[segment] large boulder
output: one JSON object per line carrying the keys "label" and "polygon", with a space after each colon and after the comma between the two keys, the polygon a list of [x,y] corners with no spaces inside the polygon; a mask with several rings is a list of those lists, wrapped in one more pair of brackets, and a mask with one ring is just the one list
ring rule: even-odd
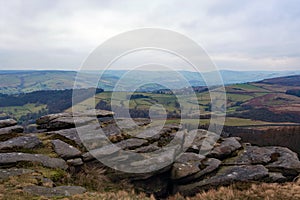
{"label": "large boulder", "polygon": [[197,182],[190,184],[184,185],[180,185],[176,187],[176,191],[181,193],[182,195],[189,196],[194,195],[200,191],[203,190],[213,187],[226,186],[232,184],[236,182],[247,182],[252,181],[261,180],[268,176],[268,169],[261,165],[257,165],[249,166],[244,165],[242,166],[235,166],[225,167],[216,174],[216,175],[198,182]]}
{"label": "large boulder", "polygon": [[97,117],[108,117],[113,116],[113,112],[109,111],[101,110],[89,110],[79,113],[66,113],[50,114],[42,117],[36,120],[36,125],[37,123],[39,129],[56,130],[66,129],[70,128],[74,128],[76,124],[76,126],[80,126],[85,125],[93,121],[96,121]]}
{"label": "large boulder", "polygon": [[13,119],[7,119],[3,120],[0,120],[0,128],[3,128],[16,125],[17,123],[17,121]]}
{"label": "large boulder", "polygon": [[186,177],[194,174],[202,170],[200,168],[201,162],[205,157],[198,154],[192,153],[183,153],[175,162],[172,167],[171,177],[173,180],[182,179]]}
{"label": "large boulder", "polygon": [[28,162],[39,163],[44,166],[46,167],[53,168],[67,169],[69,167],[68,166],[64,160],[60,158],[52,158],[45,155],[39,154],[20,153],[16,153],[15,152],[11,153],[0,153],[0,167],[2,166],[6,166],[15,165],[19,162]]}
{"label": "large boulder", "polygon": [[212,151],[206,156],[211,157],[212,157],[216,158],[221,159],[225,158],[229,156],[237,150],[241,148],[242,147],[239,141],[239,138],[231,137],[229,138],[227,138],[221,139],[221,142],[216,144]]}
{"label": "large boulder", "polygon": [[58,118],[65,117],[72,117],[72,114],[70,113],[58,113],[56,114],[51,114],[43,116],[36,120],[36,124],[39,125],[47,124],[53,120]]}
{"label": "large boulder", "polygon": [[11,126],[3,128],[0,129],[0,135],[10,134],[15,133],[21,133],[25,130],[24,129],[22,126],[18,125],[13,125],[15,126]]}
{"label": "large boulder", "polygon": [[77,129],[75,128],[70,128],[72,129],[67,129],[56,131],[52,131],[47,133],[47,134],[52,135],[56,135],[61,136],[67,139],[67,140],[71,140],[72,141],[76,144],[78,145],[82,145],[82,144],[81,140],[77,132]]}
{"label": "large boulder", "polygon": [[225,160],[223,164],[226,165],[242,165],[261,164],[266,164],[272,161],[272,157],[271,157],[274,152],[270,149],[269,148],[261,147],[246,145],[242,151],[235,157]]}
{"label": "large boulder", "polygon": [[160,138],[165,137],[169,137],[171,134],[173,137],[172,133],[174,133],[179,130],[179,127],[174,125],[167,125],[163,126],[158,126],[150,127],[140,132],[136,135],[135,136],[136,138],[145,139],[149,141],[149,142],[153,142],[158,141]]}
{"label": "large boulder", "polygon": [[264,147],[274,152],[271,154],[271,158],[273,162],[271,162],[265,166],[271,171],[276,172],[280,172],[285,176],[290,176],[294,177],[299,175],[300,171],[300,162],[298,157],[296,153],[284,147]]}
{"label": "large boulder", "polygon": [[[99,148],[99,142],[100,142],[107,137],[103,134],[103,131],[99,130],[101,128],[99,124],[97,123],[93,123],[87,125],[75,128],[66,129],[55,131],[47,132],[47,134],[52,135],[56,135],[61,136],[66,139],[69,140],[78,145],[81,146],[83,142],[84,142],[85,147],[86,145],[88,149],[94,149],[91,147],[95,146],[96,149],[97,145]],[[101,146],[102,142],[100,145]]]}
{"label": "large boulder", "polygon": [[85,125],[94,121],[96,121],[95,118],[91,117],[60,117],[53,120],[52,120],[46,124],[43,124],[39,125],[39,128],[43,129],[52,130],[57,130],[73,128],[76,126],[81,126]]}
{"label": "large boulder", "polygon": [[33,185],[31,186],[27,186],[23,188],[24,191],[32,195],[39,196],[53,197],[57,197],[72,196],[78,194],[82,194],[86,192],[86,189],[82,187],[78,186],[64,186],[54,187],[52,188],[40,186]]}
{"label": "large boulder", "polygon": [[81,151],[80,151],[76,148],[75,147],[64,142],[58,139],[57,140],[53,140],[51,141],[53,145],[54,149],[54,150],[60,157],[64,159],[68,159],[76,157],[79,157],[81,155]]}
{"label": "large boulder", "polygon": [[284,173],[282,175],[296,177],[300,172],[300,162],[297,154],[293,152],[287,148],[283,147],[263,147],[251,146],[247,145],[244,149],[238,156],[225,160],[223,164],[226,165],[247,165],[262,164],[266,166],[270,171]]}
{"label": "large boulder", "polygon": [[193,130],[189,131],[185,138],[184,145],[185,149],[189,152],[199,153],[203,155],[207,155],[214,147],[217,141],[219,140],[220,136],[215,133],[206,130],[200,129],[195,129],[197,130]]}
{"label": "large boulder", "polygon": [[0,150],[18,149],[32,149],[41,146],[42,144],[41,140],[38,137],[34,136],[21,136],[19,137],[13,138],[3,142],[0,142]]}

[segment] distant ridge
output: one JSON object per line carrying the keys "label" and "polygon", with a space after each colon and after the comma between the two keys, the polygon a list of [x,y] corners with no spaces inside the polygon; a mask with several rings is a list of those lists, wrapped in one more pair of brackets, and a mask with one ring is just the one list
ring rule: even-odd
{"label": "distant ridge", "polygon": [[[73,88],[74,83],[77,73],[76,71],[50,70],[0,70],[0,93],[5,94],[16,94],[44,90],[61,90]],[[210,82],[215,80],[215,72],[205,72],[200,75],[199,73],[190,71],[178,71],[179,75],[181,75],[182,79],[180,80],[174,76],[174,72],[168,71],[132,71],[129,75],[123,82],[122,89],[129,92],[134,86],[146,81],[154,83],[144,87],[141,90],[149,91],[163,89],[165,88],[155,84],[158,80],[172,89],[182,88],[184,84],[182,83],[183,78],[190,86],[205,86],[206,84],[203,77]],[[300,71],[239,71],[221,70],[220,73],[225,85],[228,85],[238,83],[243,83],[259,81],[272,78],[295,75],[300,75]],[[112,90],[117,83],[124,74],[128,74],[126,70],[106,70],[99,83],[98,82],[98,78],[93,71],[85,71],[82,76],[81,79],[77,80],[77,88],[84,88],[95,87],[97,82],[99,88],[103,88],[105,90]]]}
{"label": "distant ridge", "polygon": [[300,86],[300,75],[294,75],[292,76],[279,77],[275,78],[267,79],[257,82],[259,83],[270,84],[274,84],[288,86]]}

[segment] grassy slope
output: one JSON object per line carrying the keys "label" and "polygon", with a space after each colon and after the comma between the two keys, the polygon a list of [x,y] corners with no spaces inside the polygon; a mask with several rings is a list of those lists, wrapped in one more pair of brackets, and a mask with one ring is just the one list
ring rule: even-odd
{"label": "grassy slope", "polygon": [[[235,84],[226,88],[228,92],[226,93],[227,99],[227,112],[233,112],[241,106],[233,105],[237,102],[245,103],[257,97],[263,96],[270,93],[268,90],[248,84]],[[174,105],[175,100],[174,96],[166,94],[137,93],[151,97],[149,98],[144,98],[134,99],[129,102],[130,108],[144,109],[148,108],[155,103],[162,104],[169,111],[179,111]],[[206,114],[205,109],[210,102],[210,97],[208,92],[201,93],[197,93],[199,105],[193,104],[195,102],[190,100],[194,97],[191,95],[182,95],[177,97],[180,98],[184,101],[182,105],[186,110],[196,110],[198,106],[200,107],[201,114]],[[109,101],[112,92],[105,92],[96,95],[95,99],[93,98],[88,99],[76,105],[76,109],[83,110],[87,108],[92,108],[92,102],[95,101],[96,105],[100,100]],[[231,117],[227,117],[225,125],[232,126],[259,125],[265,124],[269,124],[268,122],[258,121],[247,119],[235,118]],[[115,97],[121,96],[122,100],[128,93],[123,92],[119,92],[114,98],[116,104],[121,106],[121,101]],[[199,120],[187,119],[188,123],[195,125]],[[209,120],[201,119],[201,124],[205,124],[209,123]],[[168,124],[177,121],[179,120],[169,120]],[[128,101],[123,102],[124,105],[128,105]],[[70,108],[65,111],[70,112],[72,108]],[[237,93],[237,91],[241,93]]]}
{"label": "grassy slope", "polygon": [[46,109],[47,106],[42,104],[43,105],[35,104],[27,104],[23,106],[14,106],[4,107],[0,107],[0,113],[2,113],[2,115],[9,116],[16,118],[18,120],[19,120],[21,116],[27,115],[29,113],[37,113],[43,109]]}

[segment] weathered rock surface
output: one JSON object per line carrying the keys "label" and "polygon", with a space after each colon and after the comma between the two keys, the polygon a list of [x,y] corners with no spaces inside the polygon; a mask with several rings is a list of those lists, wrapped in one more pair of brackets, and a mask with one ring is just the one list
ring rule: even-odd
{"label": "weathered rock surface", "polygon": [[67,129],[55,131],[49,132],[46,134],[53,135],[58,135],[75,142],[76,144],[81,145],[82,145],[81,139],[80,138],[77,132],[77,129],[75,128],[70,128],[72,129]]}
{"label": "weathered rock surface", "polygon": [[92,117],[59,117],[61,118],[57,118],[51,121],[46,124],[42,124],[38,127],[42,129],[53,130],[59,130],[63,129],[74,128],[76,124],[76,126],[82,126],[94,121],[96,121],[96,119]]}
{"label": "weathered rock surface", "polygon": [[0,135],[15,133],[21,133],[25,130],[24,129],[23,127],[18,125],[13,125],[15,126],[11,126],[3,128],[0,129]]}
{"label": "weathered rock surface", "polygon": [[296,153],[294,152],[293,152],[287,148],[283,147],[264,147],[273,151],[273,153],[271,155],[271,160],[275,162],[272,162],[265,166],[271,171],[276,172],[281,172],[283,175],[288,176],[297,176],[300,172],[300,162],[298,157]]}
{"label": "weathered rock surface", "polygon": [[17,164],[19,162],[36,162],[41,164],[46,167],[53,168],[67,169],[68,167],[66,163],[63,159],[59,158],[51,158],[45,155],[39,154],[19,153],[0,153],[0,167],[2,166],[13,165]]}
{"label": "weathered rock surface", "polygon": [[58,140],[52,140],[52,143],[54,147],[55,152],[62,158],[64,159],[68,159],[76,157],[79,157],[81,155],[81,151],[80,151],[76,148],[62,141],[57,139]]}
{"label": "weathered rock surface", "polygon": [[4,120],[0,120],[0,128],[3,128],[16,125],[17,123],[18,122],[13,119],[6,119]]}
{"label": "weathered rock surface", "polygon": [[9,169],[0,169],[0,180],[4,180],[7,179],[12,176],[18,176],[24,174],[28,174],[34,172],[33,170],[20,168],[13,168]]}
{"label": "weathered rock surface", "polygon": [[161,149],[161,148],[158,147],[158,146],[151,144],[147,146],[144,146],[134,149],[134,152],[139,153],[149,153],[157,151]]}
{"label": "weathered rock surface", "polygon": [[140,126],[144,126],[148,125],[151,121],[150,119],[134,118],[136,119],[128,119],[124,118],[126,119],[119,118],[121,119],[117,119],[116,122],[117,126],[121,128],[119,129],[126,130],[130,130],[138,128]]}
{"label": "weathered rock surface", "polygon": [[111,111],[96,109],[89,109],[91,110],[86,110],[83,112],[77,113],[73,113],[73,116],[78,117],[84,116],[85,117],[96,117],[98,118],[111,117],[115,114]]}
{"label": "weathered rock surface", "polygon": [[215,144],[218,141],[219,137],[220,136],[212,132],[205,130],[200,129],[198,130],[193,130],[188,133],[185,138],[184,145],[188,152],[201,153],[199,154],[205,155],[209,153],[213,148]]}
{"label": "weathered rock surface", "polygon": [[288,180],[287,179],[286,177],[281,174],[283,173],[277,172],[269,172],[269,176],[264,180],[267,182],[275,183],[274,182],[282,183]]}
{"label": "weathered rock surface", "polygon": [[[241,143],[240,139],[235,137],[220,138],[220,136],[212,132],[204,130],[183,130],[177,125],[154,126],[149,119],[116,119],[112,118],[113,113],[109,111],[91,110],[86,112],[73,114],[67,113],[53,114],[42,117],[36,121],[40,128],[45,128],[47,132],[33,135],[16,134],[16,132],[23,132],[22,128],[16,125],[13,120],[0,121],[0,150],[4,152],[39,148],[37,152],[43,152],[53,156],[53,149],[60,158],[52,158],[45,155],[13,152],[9,153],[0,153],[0,179],[4,180],[11,176],[16,176],[28,173],[32,173],[37,183],[33,186],[24,187],[24,191],[34,195],[41,195],[49,197],[68,196],[85,192],[85,188],[73,186],[54,187],[57,180],[65,176],[69,172],[76,173],[81,171],[88,174],[85,167],[98,168],[107,170],[105,173],[110,180],[117,181],[125,180],[134,185],[135,189],[150,194],[155,194],[158,198],[179,192],[184,195],[194,195],[200,191],[234,183],[254,181],[261,182],[284,182],[294,180],[300,173],[300,162],[297,154],[284,147],[259,147]],[[51,169],[51,180],[44,177],[44,174],[34,168],[35,171],[24,169],[11,169],[8,167],[26,167],[28,162],[40,165]],[[79,125],[75,129],[75,124]]]}
{"label": "weathered rock surface", "polygon": [[158,141],[161,137],[167,136],[174,132],[175,132],[180,128],[177,126],[154,126],[156,127],[151,127],[141,132],[137,135],[135,136],[136,138],[145,139],[152,142]]}
{"label": "weathered rock surface", "polygon": [[189,195],[194,195],[200,191],[206,189],[213,187],[230,185],[231,184],[235,182],[245,182],[262,179],[268,176],[268,171],[264,166],[260,165],[255,165],[251,166],[234,166],[226,167],[219,172],[219,173],[212,177],[195,183],[184,185],[179,186],[175,189],[179,192],[184,195],[188,196]]}
{"label": "weathered rock surface", "polygon": [[245,165],[260,164],[264,164],[270,171],[277,172],[281,172],[285,175],[291,176],[295,176],[300,173],[300,162],[297,154],[288,149],[284,147],[264,147],[250,146],[246,146],[244,150],[236,157],[225,160],[224,165]]}
{"label": "weathered rock surface", "polygon": [[239,141],[238,140],[240,139],[233,137],[229,137],[231,138],[225,138],[221,140],[223,140],[219,145],[217,142],[217,146],[215,146],[211,152],[206,156],[211,157],[222,159],[229,156],[235,151],[241,148],[242,147]]}
{"label": "weathered rock surface", "polygon": [[96,121],[97,117],[105,117],[112,116],[114,112],[102,110],[90,110],[80,113],[66,113],[52,114],[44,116],[36,120],[39,129],[56,130],[66,129],[70,128],[74,128],[76,124],[76,126],[82,126],[87,124],[93,121]]}
{"label": "weathered rock surface", "polygon": [[130,149],[128,150],[134,149],[138,147],[144,146],[144,145],[148,144],[148,141],[143,139],[140,139],[132,138],[130,139],[124,140],[120,142],[115,144],[116,146],[120,147],[120,148],[125,150],[126,149]]}
{"label": "weathered rock surface", "polygon": [[189,176],[198,172],[202,170],[200,168],[201,162],[205,157],[198,154],[192,153],[184,153],[177,159],[173,165],[172,170],[172,172],[171,179],[175,180],[184,178],[185,177]]}
{"label": "weathered rock surface", "polygon": [[63,186],[55,187],[51,188],[47,187],[32,185],[34,186],[27,186],[23,188],[24,191],[30,194],[38,196],[55,197],[72,196],[78,194],[82,194],[86,192],[86,189],[82,187],[78,186]]}
{"label": "weathered rock surface", "polygon": [[58,118],[63,117],[70,117],[73,115],[70,113],[59,113],[57,114],[51,114],[43,116],[36,120],[36,124],[39,125],[47,124],[51,121]]}
{"label": "weathered rock surface", "polygon": [[274,153],[271,149],[262,147],[252,146],[246,146],[237,156],[224,161],[224,164],[227,165],[242,165],[261,164],[266,164],[272,161],[271,157],[272,153]]}
{"label": "weathered rock surface", "polygon": [[21,136],[19,137],[13,138],[3,142],[0,142],[0,150],[18,149],[32,149],[41,146],[42,144],[41,140],[38,137],[34,136]]}

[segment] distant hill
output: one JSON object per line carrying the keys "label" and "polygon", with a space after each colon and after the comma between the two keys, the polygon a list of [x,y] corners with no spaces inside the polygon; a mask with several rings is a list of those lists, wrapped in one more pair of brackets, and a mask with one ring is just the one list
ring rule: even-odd
{"label": "distant hill", "polygon": [[[125,70],[107,70],[103,75],[97,86],[107,91],[112,90],[121,78],[122,77],[121,91],[129,91],[137,85],[147,82],[149,83],[138,89],[141,91],[150,91],[162,89],[166,89],[164,85],[172,89],[176,89],[184,87],[184,85],[195,86],[205,86],[204,76],[209,82],[214,83],[215,76],[215,72],[210,72],[202,73],[203,78],[199,73],[187,71],[172,72],[170,71],[134,71],[129,73]],[[44,90],[61,90],[74,88],[73,87],[77,72],[73,71],[53,71],[49,70],[39,71],[32,71],[20,70],[16,71],[10,70],[0,70],[0,93],[5,94],[13,94],[26,93]],[[296,72],[288,71],[235,71],[221,70],[220,73],[225,85],[258,81],[269,78],[294,75],[300,74],[300,71]],[[98,78],[93,71],[87,71],[81,74],[81,78],[77,82],[77,88],[84,88],[95,87],[98,80]],[[158,82],[162,84],[154,84]]]}
{"label": "distant hill", "polygon": [[286,86],[300,86],[300,75],[295,75],[293,76],[279,77],[277,78],[267,79],[257,82],[258,83],[266,84],[270,84]]}

